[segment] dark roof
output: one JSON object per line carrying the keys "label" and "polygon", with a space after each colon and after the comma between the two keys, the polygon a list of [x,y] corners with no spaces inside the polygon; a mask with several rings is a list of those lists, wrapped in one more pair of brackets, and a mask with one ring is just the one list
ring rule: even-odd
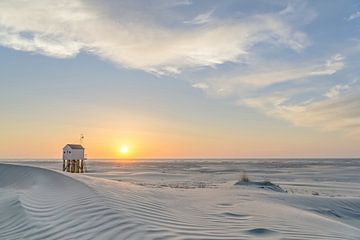
{"label": "dark roof", "polygon": [[67,146],[68,146],[72,149],[83,149],[85,148],[81,145],[77,144],[67,144]]}

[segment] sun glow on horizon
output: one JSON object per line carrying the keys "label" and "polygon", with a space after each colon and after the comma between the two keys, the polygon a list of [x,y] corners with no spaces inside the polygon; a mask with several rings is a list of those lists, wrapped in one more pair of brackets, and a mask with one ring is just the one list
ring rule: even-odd
{"label": "sun glow on horizon", "polygon": [[121,154],[125,155],[129,153],[129,147],[127,145],[123,145],[119,148],[121,149],[119,150]]}

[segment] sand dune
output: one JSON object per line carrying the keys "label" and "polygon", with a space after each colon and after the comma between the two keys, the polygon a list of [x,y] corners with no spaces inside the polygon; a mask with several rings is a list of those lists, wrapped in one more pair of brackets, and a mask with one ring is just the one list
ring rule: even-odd
{"label": "sand dune", "polygon": [[275,192],[257,188],[228,185],[216,188],[179,189],[171,188],[152,188],[82,175],[68,174],[35,167],[0,164],[0,239],[355,239],[360,239],[360,198],[348,198],[309,196]]}

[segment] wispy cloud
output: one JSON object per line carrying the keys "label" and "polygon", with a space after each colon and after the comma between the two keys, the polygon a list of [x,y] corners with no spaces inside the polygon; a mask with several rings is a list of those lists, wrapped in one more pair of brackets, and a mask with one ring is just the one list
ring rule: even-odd
{"label": "wispy cloud", "polygon": [[197,83],[192,84],[192,87],[201,89],[205,90],[209,88],[208,84],[201,82]]}
{"label": "wispy cloud", "polygon": [[[248,53],[255,44],[262,42],[276,43],[300,52],[308,42],[305,34],[297,31],[274,15],[261,15],[248,17],[237,21],[217,22],[209,25],[186,29],[166,27],[150,19],[142,19],[134,13],[137,17],[132,18],[131,9],[119,9],[119,15],[123,12],[127,19],[114,17],[98,4],[95,5],[91,2],[76,0],[71,1],[65,0],[55,2],[50,0],[30,1],[0,1],[0,45],[24,51],[29,51],[50,56],[63,58],[76,56],[79,52],[84,51],[112,61],[124,67],[135,68],[158,73],[178,73],[185,67],[212,66],[229,62],[236,62]],[[198,21],[206,21],[211,14],[210,12],[203,16],[199,15]],[[142,7],[141,11],[146,12],[146,8]]]}
{"label": "wispy cloud", "polygon": [[360,17],[360,11],[358,11],[352,14],[348,17],[346,19],[347,21],[351,21]]}
{"label": "wispy cloud", "polygon": [[291,65],[287,64],[283,66],[272,66],[264,70],[260,63],[260,65],[253,66],[253,70],[249,73],[234,73],[226,74],[209,78],[205,81],[203,78],[200,82],[203,87],[205,83],[208,88],[200,87],[195,83],[193,86],[201,88],[211,95],[220,95],[220,96],[237,94],[244,95],[244,90],[248,92],[251,90],[253,91],[267,86],[288,81],[301,80],[312,77],[319,76],[326,76],[331,75],[345,68],[344,59],[340,54],[336,54],[324,62],[326,63],[315,62],[311,62],[304,65],[304,64]]}
{"label": "wispy cloud", "polygon": [[311,71],[310,70],[310,75],[331,75],[337,72],[338,71],[343,69],[345,64],[344,64],[343,60],[344,60],[343,56],[341,54],[337,54],[333,56],[328,60],[327,60],[325,65],[321,65],[316,67]]}
{"label": "wispy cloud", "polygon": [[[341,70],[345,67],[344,58],[341,54],[335,54],[323,63],[309,63],[305,65],[295,65],[265,71],[259,70],[259,72],[230,77],[228,76],[221,76],[221,78],[212,78],[205,81],[203,80],[193,84],[193,86],[202,90],[212,96],[221,97],[225,96],[235,98],[238,105],[247,106],[257,110],[271,117],[284,120],[296,126],[317,128],[328,131],[342,130],[351,135],[360,134],[360,96],[357,81],[344,82],[343,84],[334,84],[329,88],[318,84],[311,88],[311,80],[316,81],[320,79],[325,79]],[[300,85],[293,84],[298,81],[310,84]],[[286,84],[281,87],[273,87],[280,82]],[[270,86],[273,86],[269,91],[265,89]],[[315,90],[317,94],[313,95]]]}
{"label": "wispy cloud", "polygon": [[296,126],[307,127],[311,127],[328,131],[343,130],[349,135],[360,136],[360,96],[358,92],[348,95],[339,95],[335,98],[326,99],[315,102],[306,102],[295,104],[289,103],[287,98],[274,96],[248,99],[242,101],[242,104],[246,104],[263,112],[272,117],[286,120]]}
{"label": "wispy cloud", "polygon": [[189,21],[185,21],[185,23],[193,24],[198,25],[209,23],[213,20],[212,19],[211,17],[215,9],[213,9],[209,11],[198,15],[196,17]]}
{"label": "wispy cloud", "polygon": [[341,85],[339,84],[337,85],[336,85],[331,88],[330,89],[325,95],[327,97],[331,99],[333,99],[339,97],[342,91],[345,91],[349,89],[350,87],[350,85],[348,84]]}

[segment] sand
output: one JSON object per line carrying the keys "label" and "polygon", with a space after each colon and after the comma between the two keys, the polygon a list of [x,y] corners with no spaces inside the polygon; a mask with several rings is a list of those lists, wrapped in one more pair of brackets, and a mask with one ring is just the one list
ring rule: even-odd
{"label": "sand", "polygon": [[[0,164],[0,239],[353,239],[360,240],[360,197],[356,195],[331,196],[326,194],[313,195],[305,183],[299,182],[284,183],[280,184],[286,191],[274,191],[270,188],[259,188],[258,184],[234,185],[236,181],[224,181],[220,184],[212,184],[196,187],[136,184],[132,181],[116,181],[99,177],[65,173],[37,167],[8,164]],[[162,178],[161,183],[169,174],[171,179],[176,177],[163,169],[164,174],[151,172],[136,173],[143,179],[145,175],[150,180]],[[325,182],[321,182],[318,186],[331,187]],[[340,183],[329,192],[341,187]],[[297,189],[297,192],[290,192],[289,189]],[[289,188],[292,183],[295,187]],[[216,174],[215,170],[210,174]]]}

